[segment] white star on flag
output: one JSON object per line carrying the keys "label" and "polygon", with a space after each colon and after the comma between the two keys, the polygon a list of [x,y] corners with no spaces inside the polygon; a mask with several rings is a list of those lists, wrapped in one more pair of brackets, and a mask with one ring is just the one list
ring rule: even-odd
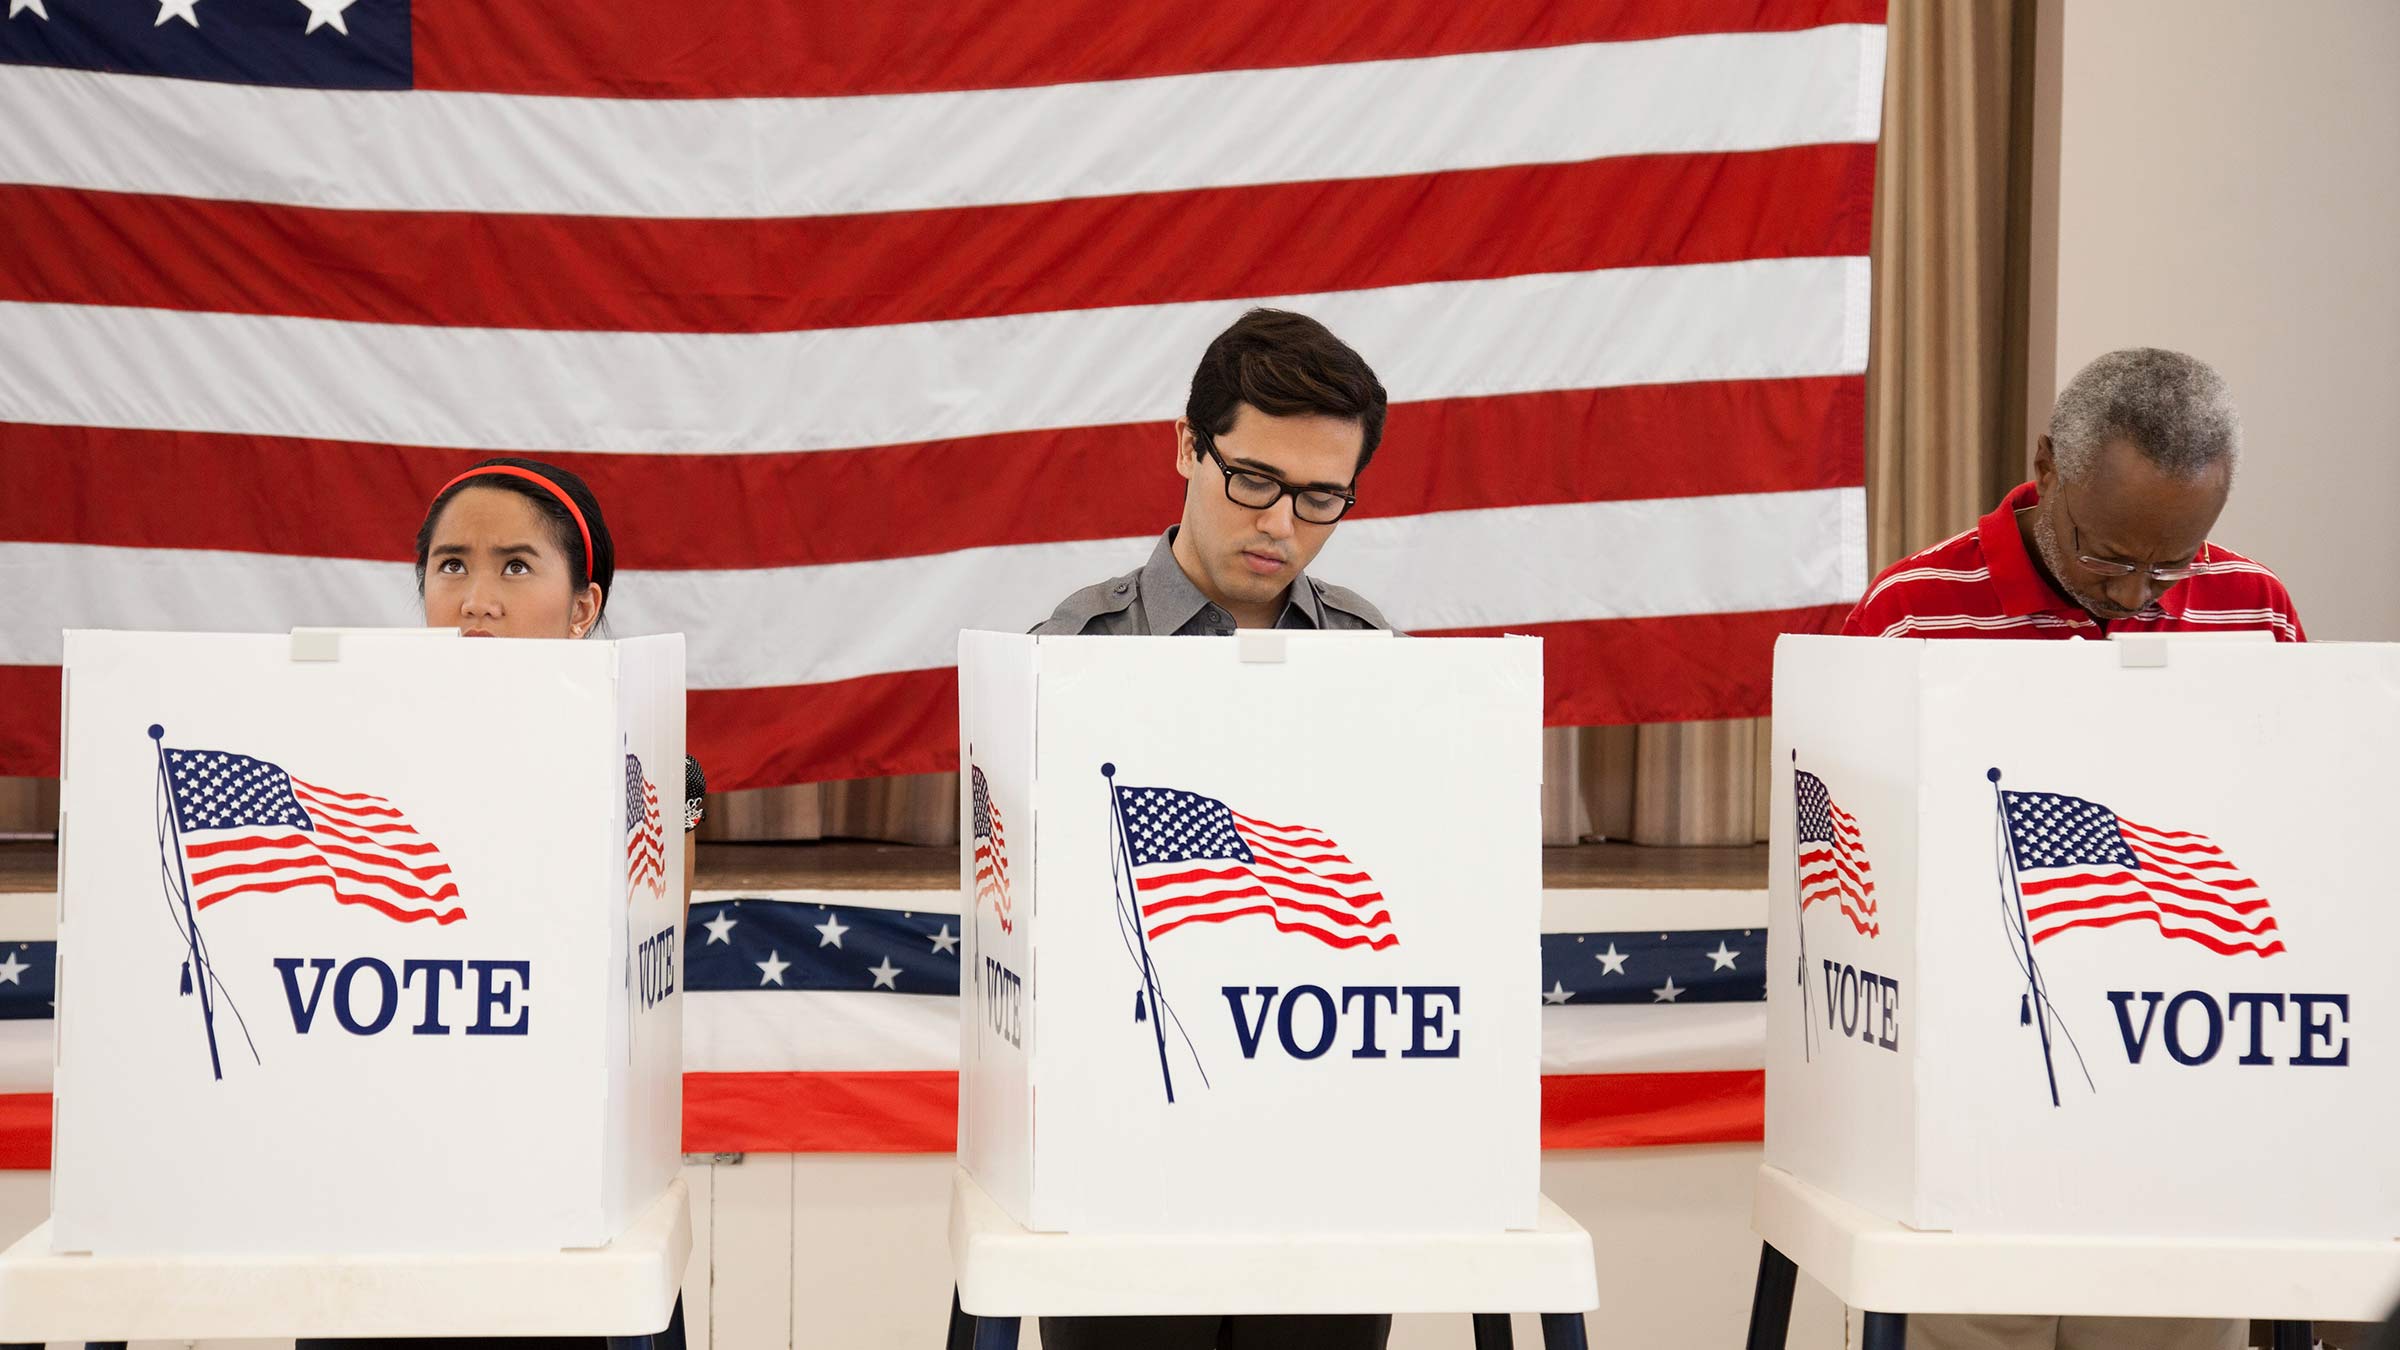
{"label": "white star on flag", "polygon": [[11,20],[21,12],[29,11],[39,18],[47,21],[50,17],[47,13],[43,0],[10,0],[8,16]]}
{"label": "white star on flag", "polygon": [[314,34],[321,27],[329,25],[345,36],[349,36],[343,14],[357,0],[298,0],[309,10],[309,17],[304,34]]}
{"label": "white star on flag", "polygon": [[[180,18],[195,28],[199,26],[195,8],[199,0],[158,0],[160,10],[153,27],[163,26],[170,18]],[[221,774],[217,781],[223,782]]]}
{"label": "white star on flag", "polygon": [[887,954],[877,966],[869,968],[869,972],[874,978],[874,987],[896,989],[895,981],[898,974],[902,973],[901,969],[893,965]]}
{"label": "white star on flag", "polygon": [[707,944],[723,943],[730,946],[730,931],[738,922],[721,909],[715,918],[703,925],[709,933]]}
{"label": "white star on flag", "polygon": [[1572,992],[1565,989],[1562,982],[1554,981],[1552,989],[1543,993],[1544,1004],[1557,1005],[1564,1005],[1572,996]]}
{"label": "white star on flag", "polygon": [[20,975],[31,966],[19,961],[15,953],[11,952],[6,957],[4,961],[0,961],[0,983],[21,984]]}
{"label": "white star on flag", "polygon": [[813,927],[821,936],[820,946],[842,947],[842,935],[851,929],[839,923],[838,914],[829,914],[828,920],[824,923]]}
{"label": "white star on flag", "polygon": [[930,940],[936,953],[951,953],[958,947],[960,939],[951,933],[948,925],[944,924],[938,933]]}
{"label": "white star on flag", "polygon": [[1740,953],[1735,950],[1729,950],[1727,944],[1721,939],[1718,949],[1707,954],[1713,962],[1713,970],[1727,970],[1734,969],[1736,959]]}
{"label": "white star on flag", "polygon": [[1653,990],[1654,1002],[1673,1003],[1685,990],[1676,986],[1670,975],[1663,987]]}
{"label": "white star on flag", "polygon": [[771,951],[770,956],[766,961],[755,963],[762,972],[761,986],[771,983],[780,986],[784,984],[783,975],[791,963],[781,961],[778,951]]}
{"label": "white star on flag", "polygon": [[1606,952],[1595,954],[1595,958],[1604,965],[1604,975],[1624,973],[1624,968],[1627,956],[1618,952],[1612,940]]}

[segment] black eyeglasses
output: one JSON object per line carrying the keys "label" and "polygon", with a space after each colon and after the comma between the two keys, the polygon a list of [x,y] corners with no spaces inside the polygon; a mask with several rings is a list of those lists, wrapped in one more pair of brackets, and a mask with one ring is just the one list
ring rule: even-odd
{"label": "black eyeglasses", "polygon": [[1339,521],[1355,504],[1355,490],[1302,489],[1258,472],[1230,468],[1208,434],[1194,428],[1194,440],[1201,453],[1213,459],[1224,476],[1226,498],[1236,504],[1253,510],[1269,510],[1288,494],[1293,500],[1295,518],[1311,524],[1330,525]]}

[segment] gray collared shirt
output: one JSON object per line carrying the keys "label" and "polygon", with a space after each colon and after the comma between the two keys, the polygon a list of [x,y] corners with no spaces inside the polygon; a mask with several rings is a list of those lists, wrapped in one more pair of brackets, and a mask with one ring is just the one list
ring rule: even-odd
{"label": "gray collared shirt", "polygon": [[[1058,606],[1051,617],[1031,631],[1037,635],[1231,635],[1237,627],[1231,615],[1210,601],[1186,575],[1171,551],[1178,526],[1165,531],[1148,561],[1138,570],[1075,592]],[[1303,574],[1291,586],[1276,628],[1344,631],[1392,628],[1376,607],[1353,592]]]}

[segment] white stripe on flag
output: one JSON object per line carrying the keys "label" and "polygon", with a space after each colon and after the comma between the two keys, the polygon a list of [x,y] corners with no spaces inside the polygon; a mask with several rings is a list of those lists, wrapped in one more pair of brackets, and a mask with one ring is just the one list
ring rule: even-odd
{"label": "white stripe on flag", "polygon": [[100,306],[0,303],[0,421],[261,434],[495,450],[732,453],[861,447],[1051,428],[1166,421],[1184,404],[1194,354],[1253,302],[1310,312],[1359,349],[1408,401],[1657,383],[1853,374],[1865,369],[1867,330],[1847,320],[1848,302],[1868,289],[1866,257],[1824,257],[1538,275],[1245,300],[1078,310],[901,325],[762,334],[672,334],[442,328]]}
{"label": "white stripe on flag", "polygon": [[[1698,613],[1766,611],[1837,602],[1858,594],[1864,558],[1820,547],[1838,523],[1864,511],[1861,488],[1573,504],[1357,520],[1346,524],[1311,571],[1387,605],[1393,623],[1418,631]],[[619,574],[610,620],[617,636],[684,632],[689,686],[706,690],[802,684],[954,665],[959,630],[1025,631],[1072,591],[1139,565],[1154,543],[1147,537],[987,548],[872,562],[718,571],[631,571]],[[423,621],[410,565],[226,552],[0,542],[0,664],[58,664],[62,629],[106,627],[177,631],[282,632],[294,626],[417,626]],[[748,624],[727,615],[808,615],[808,623]],[[1475,557],[1474,569],[1443,562]]]}
{"label": "white stripe on flag", "polygon": [[1837,26],[1796,32],[1706,35],[1437,57],[981,91],[802,99],[590,99],[457,93],[319,92],[28,67],[10,69],[11,103],[44,134],[0,137],[0,181],[327,207],[671,217],[797,216],[928,209],[1281,182],[1377,177],[1642,154],[1748,150],[1875,138],[1885,35],[1881,26]]}

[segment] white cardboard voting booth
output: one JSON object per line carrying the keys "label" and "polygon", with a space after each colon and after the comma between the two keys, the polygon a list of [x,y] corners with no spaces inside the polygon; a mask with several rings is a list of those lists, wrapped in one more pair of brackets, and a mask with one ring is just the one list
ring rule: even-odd
{"label": "white cardboard voting booth", "polygon": [[2152,638],[2108,642],[1896,641],[1787,637],[1777,646],[1766,1162],[1865,1210],[1921,1230],[2062,1236],[2369,1239],[2400,1237],[2400,1169],[2392,1149],[2400,1112],[2400,1034],[2391,971],[2400,936],[2389,852],[2400,805],[2400,647]]}
{"label": "white cardboard voting booth", "polygon": [[1248,634],[1233,638],[1040,638],[973,632],[961,636],[963,968],[961,1162],[1001,1207],[1030,1230],[1097,1234],[1491,1232],[1534,1227],[1538,1212],[1540,645],[1535,639],[1397,640],[1378,634]]}
{"label": "white cardboard voting booth", "polygon": [[675,966],[682,906],[683,651],[680,636],[615,642],[467,641],[445,634],[355,631],[284,636],[71,632],[66,635],[53,1250],[102,1254],[535,1252],[606,1245],[667,1191],[679,1160],[681,1026]]}

